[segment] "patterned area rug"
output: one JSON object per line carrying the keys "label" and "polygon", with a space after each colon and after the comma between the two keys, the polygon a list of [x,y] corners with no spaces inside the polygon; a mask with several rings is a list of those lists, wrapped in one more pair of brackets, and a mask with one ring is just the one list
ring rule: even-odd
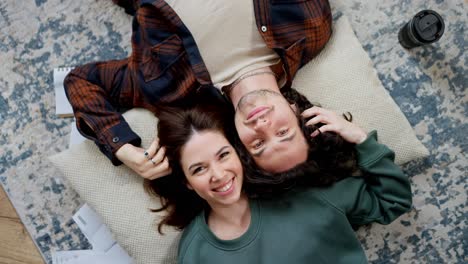
{"label": "patterned area rug", "polygon": [[[426,159],[412,162],[403,167],[411,178],[414,194],[414,209],[388,226],[373,225],[359,229],[358,233],[370,263],[466,263],[468,256],[467,167],[468,104],[467,41],[466,29],[468,9],[466,0],[403,0],[385,1],[331,0],[334,11],[348,17],[358,37],[373,61],[383,83],[415,129],[418,137],[429,150],[431,155]],[[19,1],[7,0],[0,3],[0,121],[1,128],[0,147],[0,181],[46,261],[51,262],[50,253],[55,250],[82,249],[89,248],[89,244],[71,219],[72,213],[82,202],[56,169],[47,161],[47,157],[67,149],[71,119],[56,118],[52,73],[54,67],[78,65],[91,61],[124,58],[130,49],[129,43],[131,20],[122,10],[112,5],[111,1],[79,0],[35,0]],[[415,14],[422,9],[432,9],[440,13],[446,21],[445,33],[440,41],[432,45],[407,51],[398,44],[397,35],[399,28]]]}

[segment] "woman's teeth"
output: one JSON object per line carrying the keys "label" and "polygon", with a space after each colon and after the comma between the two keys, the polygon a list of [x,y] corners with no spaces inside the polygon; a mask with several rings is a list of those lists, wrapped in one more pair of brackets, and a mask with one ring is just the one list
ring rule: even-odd
{"label": "woman's teeth", "polygon": [[233,179],[231,180],[230,180],[227,184],[222,187],[215,189],[216,192],[224,192],[230,189],[233,183]]}

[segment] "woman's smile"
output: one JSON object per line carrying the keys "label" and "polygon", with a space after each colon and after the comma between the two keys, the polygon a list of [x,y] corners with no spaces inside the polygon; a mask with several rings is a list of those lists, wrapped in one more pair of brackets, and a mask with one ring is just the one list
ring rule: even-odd
{"label": "woman's smile", "polygon": [[220,187],[215,188],[213,191],[219,194],[219,195],[226,196],[232,193],[235,187],[234,181],[236,177],[233,177],[233,178],[224,184]]}

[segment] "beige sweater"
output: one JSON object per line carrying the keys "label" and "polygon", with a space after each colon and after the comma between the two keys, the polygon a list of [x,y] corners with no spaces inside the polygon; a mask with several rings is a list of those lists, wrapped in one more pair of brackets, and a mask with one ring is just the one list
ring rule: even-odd
{"label": "beige sweater", "polygon": [[240,76],[250,71],[280,63],[279,56],[272,50],[267,47],[260,34],[255,23],[253,4],[253,0],[165,0],[176,12],[192,34],[194,38],[215,86],[220,89],[224,86],[231,84]]}

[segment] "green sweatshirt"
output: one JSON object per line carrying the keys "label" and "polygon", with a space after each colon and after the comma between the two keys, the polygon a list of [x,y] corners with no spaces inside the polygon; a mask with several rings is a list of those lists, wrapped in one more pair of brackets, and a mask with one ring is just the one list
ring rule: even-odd
{"label": "green sweatshirt", "polygon": [[245,234],[235,240],[220,240],[209,230],[203,212],[185,229],[179,245],[178,263],[255,264],[271,264],[326,263],[336,264],[343,263],[367,263],[366,257],[351,225],[359,225],[376,222],[386,225],[411,208],[411,191],[408,179],[394,162],[394,152],[385,146],[377,142],[377,134],[373,130],[364,142],[356,146],[360,168],[374,175],[365,181],[362,177],[350,177],[340,181],[327,188],[309,188],[305,190],[296,190],[277,200],[250,200],[251,223]]}

